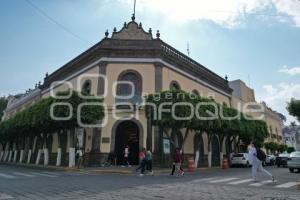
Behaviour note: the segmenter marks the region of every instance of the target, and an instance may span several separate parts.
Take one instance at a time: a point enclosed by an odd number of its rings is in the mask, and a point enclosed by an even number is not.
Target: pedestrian
[[[176,160],[175,162],[176,158],[176,153],[177,149],[178,149],[180,148],[175,148],[175,153],[174,151],[172,166],[172,170],[170,175],[173,176],[176,168]],[[180,170],[182,171],[182,175],[184,175],[184,172],[182,167],[180,164]]]
[[[262,150],[258,148],[256,148],[257,146],[252,143],[248,146],[248,158],[247,158],[249,162],[252,166],[252,170],[251,168],[252,173],[252,177],[255,183],[257,180],[257,172],[260,172],[265,174],[265,175],[270,177],[273,183],[275,182],[274,176],[269,172],[263,168],[262,163],[266,157],[266,156]]]
[[[78,158],[77,168],[79,169],[79,168],[83,167],[84,157],[84,153],[82,149],[80,148],[79,148],[76,153],[76,154]]]
[[[153,175],[152,164],[152,154],[150,150],[148,150],[145,155],[145,157],[142,162],[142,166],[140,176],[144,176],[145,169],[146,171],[147,169],[150,173],[150,175]]]
[[[129,147],[130,146],[126,145],[124,151],[124,158],[125,164],[127,167],[131,167],[130,163],[129,162],[129,156],[130,152]]]
[[[147,148],[143,148],[141,152],[139,152],[139,166],[136,170],[136,172],[141,169],[142,169],[142,163],[145,157],[146,149]]]

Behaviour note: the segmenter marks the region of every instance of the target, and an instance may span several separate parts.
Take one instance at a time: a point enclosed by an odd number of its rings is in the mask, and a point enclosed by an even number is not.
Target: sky
[[[273,109],[286,115],[289,122],[296,120],[286,112],[286,103],[292,98],[300,98],[300,0],[137,0],[136,11],[136,21],[142,22],[145,31],[151,27],[153,31],[160,30],[162,40],[184,53],[187,54],[187,44],[189,44],[190,57],[223,77],[228,76],[230,80],[241,79],[255,91],[257,101],[264,101]],[[46,72],[51,73],[102,39],[107,28],[110,34],[115,26],[120,31],[125,21],[130,21],[133,10],[133,0],[0,0],[0,96],[21,93],[35,85],[39,81],[43,81]]]

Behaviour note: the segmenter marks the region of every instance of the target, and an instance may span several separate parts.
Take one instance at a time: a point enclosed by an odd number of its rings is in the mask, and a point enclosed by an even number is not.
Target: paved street
[[[82,172],[66,171],[57,171],[41,170],[19,167],[0,165],[0,200],[5,199],[101,199],[105,200],[114,199],[171,199],[175,200],[184,199],[231,199],[262,199],[266,200],[271,199],[285,199],[289,200],[300,199],[300,190],[297,190],[296,185],[300,178],[300,173],[293,174],[289,173],[288,169],[282,168],[268,167],[267,169],[274,174],[278,181],[274,184],[260,176],[258,183],[253,183],[249,177],[250,169],[236,168],[227,170],[217,169],[204,170],[191,174],[187,174],[182,178],[171,177],[167,174],[160,174],[153,176],[148,176],[140,177],[136,175],[103,174],[86,171]]]

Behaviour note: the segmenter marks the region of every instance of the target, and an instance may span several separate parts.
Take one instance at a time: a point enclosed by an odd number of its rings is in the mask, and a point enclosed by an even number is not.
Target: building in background
[[[284,126],[282,119],[280,117],[277,112],[273,110],[269,107],[267,105],[265,102],[257,103],[255,98],[255,94],[254,90],[249,87],[241,80],[235,80],[229,82],[229,86],[233,89],[232,96],[232,107],[233,107],[250,115],[265,121],[267,123],[269,134],[268,139],[267,137],[266,142],[275,141],[279,143],[281,143],[283,138],[282,130]],[[249,109],[251,109],[256,112],[247,112],[245,111]]]
[[[295,123],[291,123],[290,125],[284,127],[283,132],[283,139],[285,143],[286,144],[290,147],[294,147],[297,151],[300,151],[300,125],[296,125]]]
[[[6,109],[4,110],[2,120],[4,120],[8,119],[12,117],[19,112],[29,107],[39,100],[41,96],[41,90],[40,90],[37,85],[34,89],[30,89],[26,91],[27,92],[23,94],[13,95],[8,96],[8,101]]]

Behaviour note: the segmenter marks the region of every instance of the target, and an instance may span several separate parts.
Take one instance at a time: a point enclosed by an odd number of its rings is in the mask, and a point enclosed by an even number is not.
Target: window
[[[134,71],[128,71],[126,72],[121,74],[119,77],[118,81],[127,81],[133,83],[133,85],[134,89],[131,85],[124,83],[120,83],[118,86],[117,90],[117,94],[120,96],[128,96],[133,93],[135,97],[136,96],[140,96],[142,93],[142,80],[141,76],[138,72]],[[133,88],[134,91],[132,91]]]
[[[179,84],[177,83],[179,82],[173,81],[170,83],[170,90],[180,90],[181,89]]]
[[[82,93],[85,94],[91,94],[91,87],[92,85],[90,80],[86,80],[83,85],[82,88]]]
[[[192,94],[199,96],[200,96],[198,91],[195,89],[192,91]]]
[[[269,126],[270,133],[272,134],[273,133],[272,126]]]

